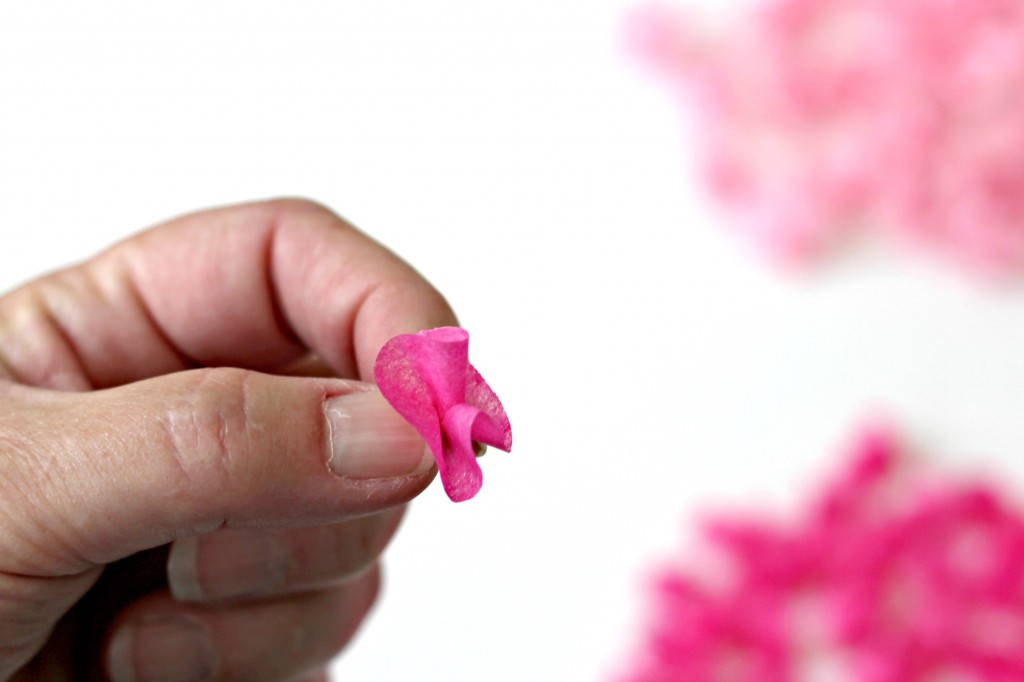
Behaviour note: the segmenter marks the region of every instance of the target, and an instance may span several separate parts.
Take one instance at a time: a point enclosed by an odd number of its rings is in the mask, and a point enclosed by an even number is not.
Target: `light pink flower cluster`
[[[1003,275],[1024,269],[1024,4],[1018,0],[766,0],[757,2],[725,31],[710,34],[684,14],[656,7],[637,12],[627,26],[631,45],[698,106],[699,137],[705,153],[706,176],[714,194],[740,213],[740,222],[757,242],[784,263],[798,263],[826,251],[866,225],[909,243],[942,251],[973,270],[988,275]]]
[[[626,682],[785,682],[802,680],[840,682],[1024,681],[1024,517],[983,484],[936,478],[897,454],[892,438],[874,431],[862,437],[851,464],[793,524],[773,523],[760,516],[715,519],[704,530],[720,562],[700,577],[680,567],[665,568],[655,580],[649,629]]]

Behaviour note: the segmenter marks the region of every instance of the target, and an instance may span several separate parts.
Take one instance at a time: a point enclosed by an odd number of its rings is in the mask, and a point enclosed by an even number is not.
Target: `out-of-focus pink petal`
[[[378,355],[374,370],[377,385],[386,399],[421,434],[433,453],[446,492],[453,501],[464,501],[476,495],[482,484],[482,474],[473,449],[474,440],[508,452],[512,443],[511,428],[506,414],[498,398],[468,360],[468,333],[461,328],[445,327],[396,337],[386,343]]]
[[[623,27],[630,50],[694,106],[697,148],[704,159],[706,182],[718,200],[730,206],[750,241],[782,265],[800,264],[835,251],[867,227],[887,239],[939,253],[979,274],[997,277],[1024,272],[1024,90],[1024,4],[1016,0],[757,0],[737,11],[723,27],[702,20],[698,13],[644,6],[628,16]]]
[[[991,681],[1024,680],[1024,513],[983,481],[939,477],[901,454],[892,427],[876,423],[859,437],[848,464],[800,514],[775,522],[761,514],[711,519],[702,533],[718,559],[702,567],[680,561],[660,571],[650,587],[651,613],[640,647],[622,682],[688,682],[692,680],[860,680],[882,682],[932,682],[937,679]],[[810,666],[828,661],[827,674],[809,674]]]

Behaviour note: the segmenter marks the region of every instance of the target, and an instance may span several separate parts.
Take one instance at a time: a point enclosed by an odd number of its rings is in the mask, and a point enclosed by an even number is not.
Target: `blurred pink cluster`
[[[995,681],[1024,680],[1024,518],[984,485],[939,479],[898,454],[892,437],[876,430],[861,437],[847,470],[834,480],[793,524],[776,524],[758,516],[712,520],[704,531],[720,562],[702,566],[701,579],[682,567],[665,568],[655,580],[649,629],[625,682],[778,682],[803,680],[836,682]]]
[[[627,25],[630,44],[696,104],[709,184],[717,197],[736,209],[753,239],[783,263],[800,263],[830,248],[867,226],[900,240],[943,252],[978,273],[1001,276],[1024,269],[1024,3],[1017,0],[758,0],[724,31],[702,31],[696,17],[659,7],[638,11]]]

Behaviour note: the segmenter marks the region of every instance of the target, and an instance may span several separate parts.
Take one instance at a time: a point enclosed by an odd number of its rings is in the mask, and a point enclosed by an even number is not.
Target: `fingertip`
[[[409,475],[416,476],[426,473],[433,464],[433,457],[423,440],[412,426],[394,410],[376,389],[333,396],[324,401],[324,413],[327,425],[329,447],[328,468],[338,476],[360,479],[388,478]]]
[[[136,682],[133,650],[134,646],[133,630],[127,626],[116,631],[109,644],[106,657],[107,674],[113,682]]]
[[[168,583],[172,594],[176,599],[183,601],[203,601],[204,594],[199,582],[197,560],[199,539],[193,535],[177,539],[171,544],[167,564]]]
[[[392,338],[401,334],[411,334],[425,330],[459,325],[458,319],[445,297],[424,278],[412,271],[413,276],[396,280],[375,289],[363,302],[356,314],[352,330],[357,363],[361,379],[373,381],[373,367],[380,349]]]
[[[104,652],[104,672],[114,682],[149,682],[155,680],[203,679],[276,680],[301,679],[311,671],[322,669],[350,642],[366,618],[378,596],[380,583],[378,569],[374,566],[352,580],[321,591],[219,606],[199,606],[177,602],[166,592],[153,593],[132,603],[119,615]]]
[[[122,623],[112,638],[107,650],[107,671],[112,682],[150,682],[158,680],[212,680],[219,661],[217,643],[211,630],[202,617],[179,612],[162,615],[151,614],[138,617]]]

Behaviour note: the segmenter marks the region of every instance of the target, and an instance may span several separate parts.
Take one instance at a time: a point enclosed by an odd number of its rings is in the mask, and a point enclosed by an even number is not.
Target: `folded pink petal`
[[[474,440],[508,452],[511,448],[512,439],[509,421],[498,398],[468,360],[468,331],[454,327],[444,327],[411,334],[396,336],[387,342],[378,355],[374,369],[375,379],[383,396],[423,437],[433,453],[445,491],[453,501],[464,501],[476,495],[482,484],[482,474],[473,449]]]
[[[507,452],[511,450],[512,440],[510,424],[502,406],[498,398],[474,367],[467,363],[466,374],[466,403],[479,409],[488,419],[475,421],[473,440],[488,444]]]

